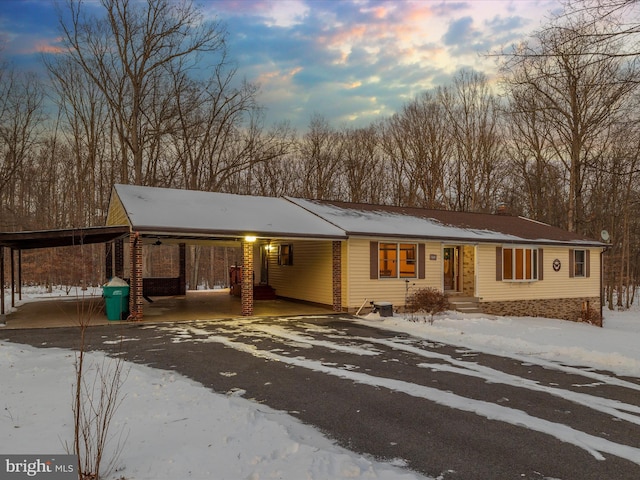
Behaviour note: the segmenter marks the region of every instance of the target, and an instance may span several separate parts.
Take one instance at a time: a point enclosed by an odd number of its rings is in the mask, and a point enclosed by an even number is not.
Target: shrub
[[[448,299],[443,292],[435,288],[427,287],[418,290],[409,296],[407,300],[406,310],[411,314],[421,313],[429,315],[429,323],[433,324],[434,319],[434,315],[448,310],[450,306]]]

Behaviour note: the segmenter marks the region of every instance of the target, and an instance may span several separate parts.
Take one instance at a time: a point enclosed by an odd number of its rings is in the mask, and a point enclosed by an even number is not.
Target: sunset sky
[[[197,3],[208,18],[216,19],[227,25],[230,58],[238,67],[238,78],[260,85],[258,100],[265,108],[268,123],[287,121],[303,131],[314,113],[322,115],[335,127],[366,125],[377,119],[391,115],[419,92],[441,85],[447,85],[454,74],[462,68],[473,68],[492,75],[495,70],[495,59],[483,55],[525,38],[561,6],[559,0],[418,0],[412,1],[344,0],[202,0]],[[20,69],[42,72],[40,52],[56,52],[59,37],[54,0],[1,0],[0,5],[0,55]],[[87,6],[97,12],[97,0],[87,0]]]

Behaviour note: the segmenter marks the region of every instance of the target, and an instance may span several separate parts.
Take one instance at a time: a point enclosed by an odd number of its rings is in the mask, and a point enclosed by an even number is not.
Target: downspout
[[[15,265],[15,252],[14,248],[11,248],[10,253],[10,262],[11,284],[11,307],[15,309],[15,295],[17,291],[16,285],[16,281],[15,276],[16,276]]]
[[[603,280],[604,276],[604,254],[608,247],[601,248],[600,259],[600,310],[601,328],[604,324],[603,312],[605,299],[604,296]]]

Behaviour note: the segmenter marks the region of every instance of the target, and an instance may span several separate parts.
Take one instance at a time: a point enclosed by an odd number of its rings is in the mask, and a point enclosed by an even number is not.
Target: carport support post
[[[0,315],[4,315],[5,313],[4,285],[5,281],[4,274],[4,270],[5,266],[4,261],[4,247],[0,244]]]
[[[107,280],[110,280],[113,276],[113,242],[106,242],[105,245],[105,275]]]
[[[15,295],[16,291],[15,272],[15,267],[14,250],[12,247],[10,250],[10,263],[11,285],[11,307],[15,309]]]
[[[253,275],[254,271],[253,266],[253,242],[243,241],[242,244],[242,257],[243,261],[242,266],[241,294],[242,316],[248,316],[253,315],[254,308],[253,287]]]
[[[134,320],[141,320],[143,317],[143,276],[142,253],[142,243],[138,232],[132,232],[130,236],[130,249],[131,269],[129,306],[130,314],[130,318]]]
[[[333,311],[338,312],[342,312],[342,300],[341,296],[342,290],[341,276],[342,260],[341,262],[342,245],[342,241],[332,241],[332,280],[333,302]]]
[[[186,243],[179,243],[179,271],[180,295],[186,295]]]

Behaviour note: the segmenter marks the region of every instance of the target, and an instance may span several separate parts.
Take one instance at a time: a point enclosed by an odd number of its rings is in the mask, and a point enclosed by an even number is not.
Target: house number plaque
[[[553,268],[556,272],[560,271],[561,267],[561,262],[559,259],[555,259],[553,262]]]

